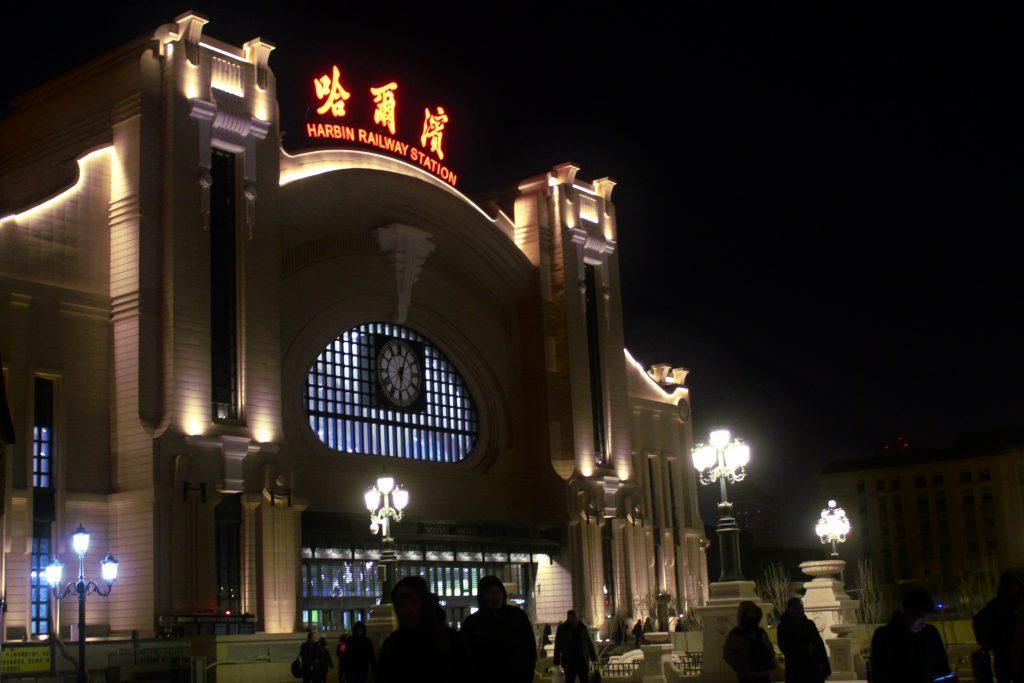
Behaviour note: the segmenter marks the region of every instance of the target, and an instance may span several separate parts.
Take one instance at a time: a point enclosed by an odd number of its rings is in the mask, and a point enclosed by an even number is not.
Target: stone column
[[[854,680],[862,676],[863,670],[859,674],[856,655],[863,648],[863,640],[856,625],[856,611],[860,601],[853,600],[845,593],[843,582],[837,578],[846,566],[845,561],[833,559],[800,563],[801,570],[813,580],[804,583],[805,593],[803,598],[805,613],[815,623],[828,649],[832,671],[831,680]]]
[[[260,507],[260,542],[262,573],[262,590],[259,600],[265,633],[292,633],[296,631],[297,619],[296,588],[299,584],[299,573],[301,534],[301,512],[306,508],[306,500],[284,500],[270,499],[269,492],[264,491]]]
[[[805,594],[803,598],[805,613],[817,626],[824,639],[838,635],[830,628],[835,625],[856,623],[856,611],[860,601],[853,600],[845,593],[843,582],[837,578],[842,572],[846,565],[845,561],[833,559],[800,563],[800,569],[813,579],[804,583]]]
[[[695,608],[702,617],[704,628],[703,671],[699,681],[703,683],[735,683],[736,675],[724,660],[723,654],[725,642],[728,634],[737,624],[737,609],[740,602],[747,600],[757,603],[765,613],[769,613],[771,605],[761,600],[755,593],[755,583],[751,581],[714,582],[710,586],[710,596],[705,606]]]
[[[671,668],[671,658],[673,647],[669,640],[670,633],[658,632],[651,632],[646,635],[648,642],[641,647],[644,656],[641,668],[642,683],[668,683],[669,677],[667,670]]]

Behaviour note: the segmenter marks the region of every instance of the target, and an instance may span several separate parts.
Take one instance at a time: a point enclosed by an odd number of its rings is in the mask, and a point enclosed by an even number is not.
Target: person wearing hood
[[[345,641],[344,657],[339,659],[339,671],[344,677],[345,683],[366,683],[370,670],[376,671],[377,666],[372,643],[367,636],[367,629],[363,621],[357,621],[353,627],[352,635]]]
[[[425,580],[419,576],[407,576],[399,581],[392,590],[391,595],[399,627],[382,643],[378,660],[377,683],[466,683],[472,679],[467,675],[466,662],[468,655],[464,641],[460,634],[437,619],[438,600],[430,592]]]
[[[815,623],[806,617],[802,600],[798,596],[789,599],[777,630],[778,645],[785,658],[785,683],[824,683],[825,679],[832,674],[825,646]]]
[[[723,657],[737,675],[740,683],[769,683],[772,673],[776,667],[775,653],[766,631],[759,626],[764,612],[752,601],[741,601],[737,610],[737,627],[731,630],[727,637],[723,650]]]
[[[950,668],[947,654],[938,630],[928,622],[935,610],[931,596],[924,589],[913,589],[903,597],[900,610],[895,613],[889,623],[876,629],[871,641],[871,660],[872,682],[877,683],[922,683],[945,680],[953,680],[954,676]]]
[[[985,650],[990,650],[994,655],[994,672],[997,683],[1024,683],[1024,566],[1007,570],[1001,577],[996,596],[973,618],[973,628],[977,643]]]
[[[527,683],[533,680],[537,654],[534,644],[533,629],[525,612],[518,607],[507,604],[507,595],[502,581],[497,576],[489,575],[478,580],[477,597],[479,609],[464,620],[461,631],[469,649],[470,657],[470,670],[473,680],[503,683]]]

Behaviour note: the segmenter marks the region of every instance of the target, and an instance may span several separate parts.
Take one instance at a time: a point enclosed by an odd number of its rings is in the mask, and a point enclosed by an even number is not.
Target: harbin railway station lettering
[[[370,87],[364,92],[346,89],[341,69],[335,64],[331,70],[313,79],[313,90],[316,103],[315,116],[306,123],[307,138],[333,140],[371,146],[402,158],[422,167],[453,186],[457,185],[457,174],[443,163],[445,156],[445,137],[451,119],[443,106],[424,107],[420,118],[418,107],[410,110],[409,118],[414,121],[415,139],[409,142],[394,137],[399,127],[399,116],[405,116],[405,109],[399,109],[399,84],[393,81]]]

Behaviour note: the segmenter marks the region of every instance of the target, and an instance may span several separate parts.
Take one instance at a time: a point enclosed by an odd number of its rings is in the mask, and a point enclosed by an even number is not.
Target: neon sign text
[[[334,65],[331,79],[327,75],[323,75],[314,81],[317,98],[325,100],[323,105],[317,109],[317,114],[325,114],[329,109],[333,116],[338,117],[345,116],[345,101],[352,97],[342,86],[340,82],[340,69]]]
[[[396,101],[394,91],[397,90],[397,83],[393,82],[377,88],[370,88],[370,92],[374,97],[373,101],[378,105],[374,113],[374,122],[387,127],[391,135],[395,134]]]
[[[433,115],[430,113],[429,108],[424,110],[425,115],[422,134],[420,139],[422,146],[426,147],[428,139],[430,142],[430,151],[436,153],[439,159],[443,159],[444,155],[442,147],[442,139],[444,130],[449,118],[442,107],[437,107],[437,113]]]
[[[457,182],[457,174],[421,150],[384,134],[343,125],[334,124],[306,123],[308,138],[331,139],[359,143],[375,147],[396,154],[424,168],[454,186]]]
[[[406,137],[399,131],[399,83],[392,81],[379,85],[374,84],[364,89],[348,71],[345,83],[358,86],[349,90],[344,87],[340,66],[332,65],[330,72],[313,79],[314,93],[319,106],[315,110],[317,115],[306,123],[307,138],[368,145],[400,157],[420,166],[455,187],[458,175],[440,162],[445,159],[444,138],[451,120],[443,106],[425,107],[421,127],[408,116]],[[344,119],[352,125],[344,125],[335,120]],[[407,128],[411,125],[417,126],[414,133]],[[416,142],[404,142],[403,137]]]

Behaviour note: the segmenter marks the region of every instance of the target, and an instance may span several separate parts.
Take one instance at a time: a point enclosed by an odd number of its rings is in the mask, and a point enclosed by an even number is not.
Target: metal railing
[[[672,659],[673,663],[677,669],[682,675],[691,676],[701,675],[703,668],[703,652],[682,652],[684,653],[673,654]]]
[[[640,667],[640,661],[634,661],[632,662],[620,662],[604,664],[600,666],[602,677],[631,677]]]

